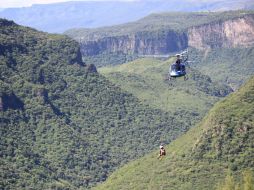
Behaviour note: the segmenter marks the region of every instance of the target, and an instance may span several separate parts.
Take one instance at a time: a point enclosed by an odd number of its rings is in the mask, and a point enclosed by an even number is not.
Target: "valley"
[[[198,125],[190,130],[184,135],[179,138],[166,147],[167,153],[166,157],[160,161],[156,158],[159,151],[153,152],[138,160],[131,162],[112,174],[105,183],[93,189],[177,189],[182,190],[197,189],[220,189],[218,185],[223,181],[225,176],[230,172],[239,182],[241,177],[241,172],[248,170],[253,170],[253,159],[254,154],[253,147],[253,128],[254,130],[253,116],[254,78],[252,77],[244,86],[237,91],[215,105]],[[232,181],[226,187],[236,188]],[[249,181],[248,187],[251,189],[253,186],[253,182]],[[242,185],[239,189],[244,189]]]
[[[211,78],[194,69],[190,68],[187,68],[189,80],[185,81],[182,77],[172,81],[165,80],[168,73],[169,67],[174,61],[174,59],[170,59],[165,61],[149,58],[145,58],[141,59],[138,59],[134,61],[117,66],[100,68],[99,71],[101,73],[112,82],[121,88],[133,94],[141,100],[155,108],[167,111],[175,112],[176,111],[183,112],[188,111],[193,112],[193,117],[202,113],[202,117],[216,101],[232,92],[231,88],[225,85],[212,82]]]
[[[129,92],[124,91],[99,74],[93,65],[86,64],[82,60],[80,50],[77,42],[65,36],[43,33],[27,27],[20,26],[11,21],[0,19],[0,37],[1,50],[0,54],[1,88],[0,94],[1,148],[1,169],[4,173],[1,182],[1,188],[16,189],[27,187],[42,189],[47,188],[89,188],[106,179],[111,172],[127,162],[142,156],[154,149],[161,142],[168,144],[186,131],[201,119],[199,113],[188,110],[181,112],[174,111],[168,112],[148,105],[144,103]]]
[[[0,189],[138,189],[172,189],[176,190],[209,189],[223,190],[224,181],[226,186],[229,178],[235,180],[235,189],[253,184],[254,130],[254,80],[253,76],[254,70],[254,11],[241,10],[222,12],[184,12],[156,13],[126,24],[90,29],[70,29],[62,35],[42,32],[35,29],[17,24],[13,21],[0,18],[0,134],[1,138],[0,149]],[[188,77],[186,81],[181,77],[171,81],[165,80],[170,66],[177,59],[173,56],[187,48],[189,52],[190,67],[186,67]],[[157,159],[158,153],[157,149],[161,143],[166,146],[167,154],[161,161]],[[249,180],[248,185],[245,179],[246,175]]]

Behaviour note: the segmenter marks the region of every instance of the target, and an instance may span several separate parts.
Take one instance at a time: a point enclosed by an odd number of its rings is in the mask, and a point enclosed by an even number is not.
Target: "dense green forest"
[[[189,80],[185,81],[181,78],[172,82],[164,81],[169,66],[174,60],[164,60],[148,58],[138,59],[137,55],[117,52],[82,58],[80,51],[79,44],[67,36],[43,33],[27,27],[20,26],[11,21],[0,19],[0,132],[1,139],[0,148],[0,189],[85,189],[93,187],[107,179],[113,172],[117,170],[99,189],[207,189],[209,183],[221,190],[233,184],[237,188],[251,183],[244,179],[252,179],[251,172],[245,169],[253,168],[253,120],[253,89],[254,79],[250,80],[243,88],[215,106],[209,113],[202,123],[167,147],[168,156],[159,162],[156,158],[158,153],[147,154],[157,148],[160,143],[168,144],[197,124],[214,104],[244,83],[253,73],[253,48],[237,49],[216,49],[206,52],[190,49],[190,58],[193,62],[188,70]],[[98,37],[117,36],[144,30],[146,35],[162,35],[165,29],[182,32],[196,21],[194,25],[216,22],[243,16],[254,12],[238,11],[222,13],[171,13],[155,14],[134,23],[99,29],[74,31],[76,37],[90,38],[92,34]],[[129,62],[120,66],[100,68],[98,73],[94,64],[99,66],[112,65]],[[121,169],[117,169],[128,162],[137,159]],[[226,177],[229,169],[231,174]],[[247,172],[242,176],[242,170]]]
[[[254,185],[253,178],[254,158],[254,141],[253,143],[254,134],[254,76],[247,83],[238,90],[216,104],[209,112],[199,125],[191,129],[184,135],[179,138],[166,147],[167,155],[161,160],[157,159],[158,152],[154,152],[138,160],[131,162],[115,172],[109,177],[107,181],[93,189],[108,189],[112,190],[117,189],[163,189],[186,190],[221,189],[225,190],[248,189],[253,189]]]
[[[230,85],[233,89],[237,89],[249,79],[253,75],[254,71],[253,61],[254,59],[254,46],[246,48],[217,48],[207,51],[199,51],[195,49],[190,49],[190,54],[189,52],[190,60],[194,62],[190,65],[194,68],[197,69],[204,74],[212,78],[213,81],[220,82],[224,84]]]
[[[254,188],[254,178],[253,173],[251,170],[247,170],[242,172],[242,176],[241,174],[239,174],[241,177],[238,176],[236,177],[233,176],[232,173],[227,174],[224,181],[219,183],[216,187],[216,190],[253,190]]]
[[[111,172],[128,161],[144,155],[152,150],[161,143],[169,143],[187,130],[200,120],[200,116],[195,112],[166,112],[152,107],[143,103],[131,94],[124,91],[96,72],[96,68],[92,65],[85,64],[81,58],[78,43],[65,36],[42,33],[30,28],[17,25],[11,21],[0,19],[0,70],[1,74],[0,81],[0,119],[1,125],[0,132],[1,140],[0,167],[1,172],[0,189],[68,189],[85,188],[93,186],[97,183],[105,180]]]

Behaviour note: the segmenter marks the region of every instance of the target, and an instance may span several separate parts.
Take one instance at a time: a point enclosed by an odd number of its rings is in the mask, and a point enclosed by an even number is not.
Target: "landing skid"
[[[170,86],[174,86],[175,81],[176,83],[177,78],[181,78],[179,77],[171,77],[170,75],[166,75],[164,81]],[[184,77],[183,75],[183,80],[186,81],[188,80],[188,76],[186,74]]]
[[[175,78],[180,78],[178,77],[173,77],[169,75],[166,75],[164,80],[167,81],[174,81],[177,79]],[[184,81],[188,80],[189,79],[187,75],[184,75]]]

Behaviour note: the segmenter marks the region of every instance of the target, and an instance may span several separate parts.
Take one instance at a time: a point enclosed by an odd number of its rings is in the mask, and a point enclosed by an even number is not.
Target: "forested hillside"
[[[213,81],[222,83],[231,86],[234,90],[239,88],[243,84],[254,74],[254,66],[253,62],[254,58],[254,46],[246,48],[216,48],[211,50],[205,51],[199,51],[195,49],[189,49],[191,50],[189,54],[190,56],[190,60],[194,62],[190,65],[194,68],[197,69],[204,74],[212,78]]]
[[[108,189],[206,189],[208,184],[215,185],[223,180],[228,169],[236,176],[245,169],[253,168],[253,133],[253,79],[240,90],[215,106],[200,125],[167,147],[168,156],[160,162],[156,158],[156,153],[140,158],[154,150],[161,143],[168,144],[197,124],[215,102],[235,90],[253,74],[253,65],[251,61],[254,54],[252,46],[253,12],[239,11],[222,13],[172,13],[154,14],[137,22],[119,26],[90,30],[70,31],[72,37],[76,37],[77,42],[67,36],[44,33],[16,24],[12,21],[0,19],[0,134],[1,138],[0,149],[0,189],[85,189],[93,187],[104,181],[117,169],[130,161],[138,159],[116,172],[105,184],[97,188]],[[190,49],[191,68],[188,69],[189,80],[185,81],[181,78],[169,84],[164,78],[173,59],[165,61],[149,58],[139,59],[121,66],[98,69],[93,64],[101,66],[118,64],[132,60],[144,55],[130,52],[128,48],[138,48],[140,53],[166,52],[164,36],[175,52],[188,46],[186,32],[188,28],[202,24],[213,28],[213,23],[219,23],[236,18],[251,30],[244,36],[250,36],[250,40],[245,41],[248,47],[231,48],[215,47],[205,50]],[[134,40],[125,35],[134,35],[136,45],[128,44]],[[112,46],[114,50],[125,48],[126,51],[108,51]],[[88,40],[88,46],[84,46],[83,41]],[[85,56],[84,51],[88,52],[90,56]]]
[[[126,162],[144,155],[162,143],[169,143],[181,134],[185,132],[199,120],[201,116],[191,112],[164,112],[159,109],[155,109],[142,103],[135,97],[129,93],[125,92],[96,72],[96,67],[82,62],[78,44],[66,36],[47,34],[26,27],[20,26],[11,21],[0,19],[0,91],[0,118],[1,126],[0,130],[1,142],[0,164],[1,166],[0,189],[73,189],[90,187],[106,179],[111,172]]]
[[[253,177],[254,161],[254,143],[253,141],[254,135],[254,79],[253,76],[248,82],[237,91],[215,105],[209,112],[199,125],[191,129],[184,135],[166,147],[167,155],[161,160],[156,159],[158,152],[154,152],[142,158],[128,164],[112,174],[106,182],[94,189],[108,189],[112,190],[117,189],[160,189],[189,190],[193,189],[197,190],[210,189],[252,189],[254,185]],[[244,179],[242,178],[243,173]]]

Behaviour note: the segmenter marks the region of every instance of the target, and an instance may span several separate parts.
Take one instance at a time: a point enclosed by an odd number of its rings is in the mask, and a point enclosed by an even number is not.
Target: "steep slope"
[[[250,47],[254,45],[254,16],[253,12],[243,11],[232,11],[228,12],[216,12],[210,13],[206,12],[198,13],[169,13],[153,14],[137,21],[131,23],[109,27],[93,29],[75,29],[64,32],[81,44],[81,52],[86,61],[93,61],[96,65],[101,66],[108,64],[119,64],[136,56],[167,54],[182,50],[188,47],[192,47],[203,50],[217,48],[225,48]],[[106,63],[106,59],[110,59]]]
[[[137,21],[126,24],[94,29],[75,29],[66,31],[66,34],[81,43],[81,51],[83,56],[92,56],[107,52],[122,52],[128,54],[169,54],[167,53],[178,51],[190,46],[197,48],[232,47],[243,46],[245,47],[254,43],[254,19],[253,12],[243,11],[232,11],[228,12],[220,12],[210,13],[206,12],[198,13],[169,13],[153,14]]]
[[[251,78],[240,90],[230,95],[226,98],[215,105],[208,114],[198,126],[193,128],[184,135],[166,147],[167,155],[164,159],[160,161],[156,159],[156,152],[128,164],[111,175],[105,183],[94,189],[171,189],[177,190],[204,189],[213,189],[218,182],[223,181],[229,169],[236,176],[240,176],[241,172],[246,169],[254,170],[254,163],[253,159],[254,153],[254,141],[253,143],[254,134],[254,78]]]
[[[84,27],[88,28],[95,27],[107,26],[129,22],[139,19],[149,14],[158,12],[169,11],[202,11],[225,10],[250,9],[253,7],[254,3],[250,0],[238,0],[230,1],[230,3],[226,0],[201,1],[185,0],[180,1],[174,0],[169,1],[159,0],[149,0],[129,1],[121,2],[113,0],[105,2],[100,1],[78,2],[68,2],[49,4],[42,4],[32,5],[31,7],[13,8],[9,8],[4,10],[0,13],[0,17],[11,19],[20,24],[26,25],[41,30],[49,32],[62,32],[68,29]]]
[[[87,41],[91,40],[96,40],[105,38],[110,37],[122,37],[127,36],[132,34],[136,34],[144,32],[160,32],[168,30],[175,32],[180,32],[193,27],[218,23],[222,23],[225,21],[237,19],[247,17],[253,15],[253,11],[242,11],[236,11],[214,12],[172,12],[154,13],[147,16],[136,21],[122,24],[104,27],[92,28],[79,28],[67,30],[65,33],[74,39]]]
[[[234,89],[238,89],[242,84],[254,74],[254,66],[253,62],[254,58],[254,46],[247,48],[216,48],[206,51],[199,51],[195,49],[190,49],[190,58],[193,62],[192,67],[211,77],[213,81],[220,82],[229,85]]]
[[[165,111],[170,111],[174,112],[177,111],[182,112],[189,111],[203,116],[216,101],[233,91],[228,86],[222,85],[212,82],[211,78],[206,76],[194,69],[188,68],[189,80],[185,81],[183,78],[179,78],[171,82],[165,80],[170,64],[174,62],[174,60],[170,59],[166,61],[150,58],[136,59],[135,61],[112,67],[108,67],[100,68],[98,71],[115,84],[120,86],[123,89],[133,94],[147,104]]]
[[[199,118],[192,118],[193,114],[189,112],[181,113],[164,112],[158,109],[153,109],[143,104],[134,96],[121,90],[96,72],[96,68],[92,65],[88,65],[82,62],[78,44],[66,36],[43,33],[30,28],[20,26],[11,21],[0,19],[0,120],[1,124],[0,131],[1,140],[0,147],[0,168],[1,172],[0,183],[0,189],[73,189],[90,187],[106,179],[108,175],[118,167],[126,162],[144,155],[153,149],[161,142],[168,143],[189,129]],[[184,115],[186,120],[181,119]]]

